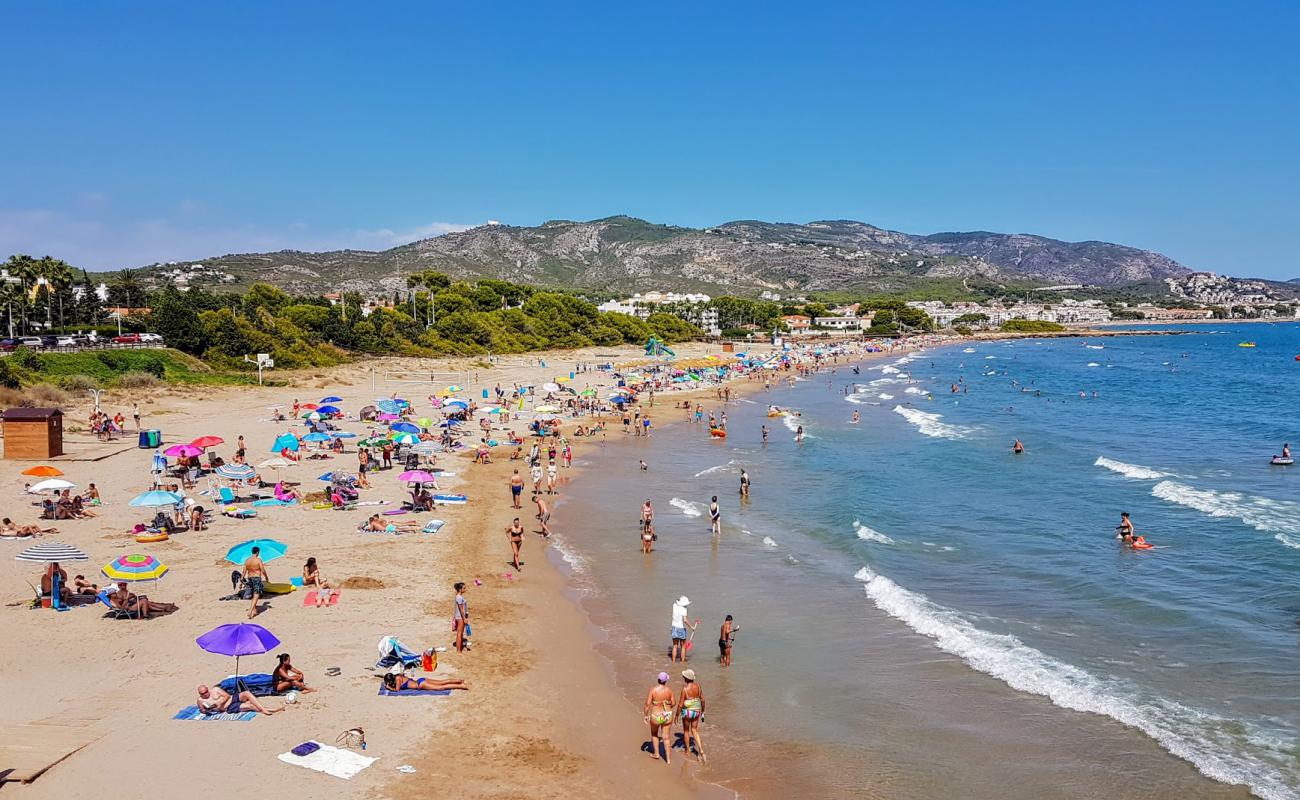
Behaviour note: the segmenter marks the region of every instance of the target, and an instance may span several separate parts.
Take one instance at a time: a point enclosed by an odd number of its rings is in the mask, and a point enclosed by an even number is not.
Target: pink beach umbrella
[[[189,444],[178,444],[168,448],[163,451],[165,455],[173,457],[193,457],[203,454],[202,448]]]
[[[403,482],[412,483],[432,483],[436,481],[436,476],[424,470],[408,470],[399,475],[399,480]]]

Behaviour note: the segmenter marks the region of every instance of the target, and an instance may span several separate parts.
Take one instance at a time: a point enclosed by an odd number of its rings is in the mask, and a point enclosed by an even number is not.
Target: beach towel
[[[296,505],[296,500],[282,500],[271,498],[255,500],[252,505],[255,507],[282,506],[287,506]]]
[[[239,684],[239,691],[248,691],[259,697],[276,695],[273,675],[265,673],[252,673],[238,676],[237,680],[235,676],[230,676],[217,683],[220,688],[233,695],[237,695],[236,686],[236,679]]]
[[[320,748],[306,756],[299,756],[289,752],[279,754],[277,758],[285,763],[306,768],[346,780],[367,768],[377,759],[347,750],[311,741]]]
[[[445,521],[437,519],[430,519],[421,530],[422,533],[436,533],[446,524]]]
[[[353,505],[360,506],[377,506],[386,505],[390,502],[386,500],[369,500],[365,501],[358,501]]]
[[[216,721],[250,721],[259,715],[257,711],[244,711],[233,714],[229,713],[205,714],[200,711],[197,705],[192,705],[180,710],[173,718],[177,720]]]
[[[315,606],[318,598],[318,593],[315,589],[306,593],[304,599],[303,606]],[[338,592],[333,592],[326,603],[330,607],[338,604],[340,596]]]
[[[409,689],[397,691],[387,689],[383,684],[380,684],[378,695],[383,696],[417,696],[426,695],[443,696],[450,695],[452,690],[421,690]]]

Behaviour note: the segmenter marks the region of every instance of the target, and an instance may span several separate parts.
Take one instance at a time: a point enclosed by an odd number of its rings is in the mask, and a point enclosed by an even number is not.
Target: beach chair
[[[236,503],[238,499],[230,487],[221,486],[218,491],[221,502],[228,505]]]
[[[414,666],[421,663],[422,656],[408,648],[395,637],[391,636],[384,636],[378,643],[379,660],[375,664],[375,669],[388,669],[399,664],[404,668]]]
[[[96,595],[96,600],[106,606],[112,614],[115,619],[132,619],[133,615],[130,611],[115,606],[109,599],[109,590],[105,590]]]

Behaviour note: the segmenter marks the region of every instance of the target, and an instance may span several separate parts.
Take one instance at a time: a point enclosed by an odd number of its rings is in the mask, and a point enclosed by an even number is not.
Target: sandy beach
[[[246,437],[250,464],[270,457],[269,445],[289,424],[272,422],[270,407],[336,394],[348,412],[394,391],[422,402],[428,387],[371,386],[372,377],[394,369],[460,371],[471,376],[465,396],[478,398],[485,387],[544,383],[580,362],[634,359],[640,351],[603,349],[559,354],[501,359],[489,369],[466,362],[382,362],[286,376],[291,386],[212,390],[164,389],[148,397],[106,396],[103,408],[128,415],[128,434],[107,444],[70,429],[63,457],[50,460],[81,488],[93,480],[105,500],[95,519],[58,521],[59,533],[23,542],[5,541],[1,571],[9,598],[3,611],[8,644],[0,660],[7,702],[3,723],[50,725],[78,750],[30,784],[6,784],[15,797],[52,798],[102,789],[104,776],[125,765],[149,766],[152,795],[181,791],[196,797],[227,797],[236,784],[257,784],[262,791],[403,798],[427,795],[431,779],[472,797],[714,796],[718,792],[695,780],[684,758],[667,770],[637,749],[645,734],[638,712],[614,688],[607,664],[593,652],[586,619],[566,595],[558,555],[528,524],[532,511],[511,509],[507,485],[514,463],[502,458],[491,465],[471,465],[469,455],[439,456],[439,466],[459,474],[439,487],[469,495],[470,503],[416,516],[448,523],[438,534],[360,534],[354,530],[370,513],[399,505],[406,493],[394,470],[375,473],[362,499],[391,505],[339,511],[298,506],[261,508],[255,520],[216,516],[209,530],[176,534],[168,542],[138,545],[128,530],[152,514],[126,502],[149,487],[151,450],[139,450],[129,419],[130,403],[140,401],[143,427],[161,429],[166,445],[214,434],[227,440],[215,450],[229,458],[238,435]],[[288,543],[287,556],[267,564],[272,581],[288,581],[311,555],[343,589],[336,607],[305,607],[303,591],[268,599],[256,620],[283,641],[272,653],[241,658],[241,673],[272,671],[275,652],[288,652],[316,692],[302,695],[282,713],[245,722],[172,720],[178,710],[195,702],[195,687],[233,675],[234,660],[202,651],[193,640],[216,625],[245,620],[248,602],[218,600],[230,592],[229,546],[259,536]],[[149,553],[172,568],[160,581],[133,584],[132,590],[181,606],[176,613],[142,621],[111,619],[102,605],[57,612],[30,609],[28,581],[37,584],[42,568],[11,557],[30,543],[64,542],[86,551],[90,560],[65,564],[67,571],[104,585],[99,567],[126,553]],[[441,652],[435,678],[464,678],[472,690],[433,697],[378,697],[377,641],[390,634],[416,650],[453,645],[449,624],[456,580],[467,581],[475,631],[473,650]],[[363,727],[373,765],[348,781],[286,765],[275,756],[310,738],[331,745],[342,731]],[[0,473],[10,499],[7,514],[20,523],[34,522],[39,511],[22,491],[29,462],[3,460]],[[333,468],[356,471],[355,447],[329,461],[307,461],[266,474],[316,489],[316,475]],[[526,520],[525,571],[514,573],[504,530],[516,513]],[[88,404],[65,409],[69,429],[84,427]],[[578,374],[573,384],[610,385],[609,373]],[[594,460],[596,443],[574,439],[577,459]],[[186,765],[198,757],[221,768],[204,770],[201,781]],[[681,357],[703,356],[711,348],[697,345],[680,348]],[[561,470],[560,495],[580,470]],[[562,503],[552,526],[563,526]]]

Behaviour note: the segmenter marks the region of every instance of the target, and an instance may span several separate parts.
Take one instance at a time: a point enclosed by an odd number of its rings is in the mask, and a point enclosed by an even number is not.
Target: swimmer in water
[[[1020,440],[1016,439],[1013,445],[1013,453],[1018,454],[1023,454],[1024,450],[1024,447]]]
[[[1291,458],[1291,452],[1289,448],[1289,443],[1284,443],[1282,450],[1282,458]]]
[[[855,424],[860,421],[860,412],[855,410],[852,414],[851,423]]]
[[[1135,530],[1128,512],[1121,512],[1121,520],[1120,524],[1117,528],[1117,538],[1121,539],[1127,545],[1132,546],[1134,540]]]

